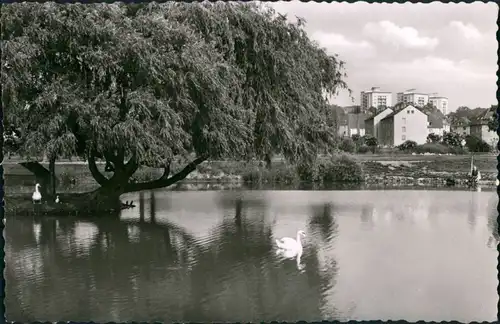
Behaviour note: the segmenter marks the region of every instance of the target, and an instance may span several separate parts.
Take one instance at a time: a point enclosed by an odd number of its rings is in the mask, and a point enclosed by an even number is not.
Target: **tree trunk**
[[[114,165],[114,175],[109,179],[101,173],[96,164],[96,159],[98,155],[96,152],[92,152],[89,157],[88,161],[90,171],[95,180],[102,186],[98,189],[88,194],[88,198],[90,202],[89,205],[94,209],[117,209],[121,208],[119,198],[121,194],[146,190],[152,190],[167,187],[186,178],[188,174],[195,170],[198,165],[206,160],[207,156],[203,155],[195,159],[180,171],[170,177],[170,164],[164,168],[164,174],[158,179],[153,181],[141,183],[130,183],[130,179],[138,168],[138,164],[133,156],[126,164],[122,163],[118,160],[113,161]],[[152,216],[154,223],[154,213]],[[154,194],[151,198],[154,200]],[[154,205],[154,201],[150,202]],[[152,210],[151,213],[156,212]]]
[[[54,199],[56,195],[56,184],[55,165],[56,157],[51,157],[49,161],[49,165],[50,181],[50,185],[49,192],[52,199]]]
[[[269,153],[267,155],[266,153],[265,159],[266,167],[267,169],[271,169],[272,165],[272,155],[273,154]]]

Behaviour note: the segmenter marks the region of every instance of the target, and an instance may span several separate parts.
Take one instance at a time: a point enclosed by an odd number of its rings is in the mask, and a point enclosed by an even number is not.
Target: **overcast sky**
[[[369,4],[365,2],[353,3],[306,3],[295,1],[270,4],[276,11],[287,14],[290,19],[299,16],[307,21],[306,29],[310,37],[314,39],[331,54],[337,53],[347,64],[348,84],[353,91],[355,104],[359,104],[360,91],[369,89],[373,86],[380,86],[381,90],[393,92],[394,101],[397,92],[413,88],[425,93],[436,93],[449,98],[449,108],[454,111],[458,106],[487,107],[496,103],[496,83],[497,57],[496,22],[498,9],[495,3],[463,3],[459,4],[435,2],[428,4]],[[332,101],[341,105],[353,105],[346,92],[341,94]]]

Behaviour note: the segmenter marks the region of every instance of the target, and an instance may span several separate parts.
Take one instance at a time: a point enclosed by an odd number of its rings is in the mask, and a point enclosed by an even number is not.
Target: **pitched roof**
[[[428,120],[429,124],[428,128],[443,128],[444,126],[444,122],[443,118],[439,115],[435,113],[432,113],[428,115]]]
[[[457,127],[467,126],[469,125],[471,121],[466,117],[462,117],[457,120],[453,120],[452,125],[452,126]]]
[[[486,110],[475,116],[470,120],[470,125],[487,125],[491,117],[492,118],[496,112],[496,111],[492,109],[486,109]]]
[[[388,107],[385,108],[385,109],[365,119],[365,121],[367,121],[373,119],[377,116],[379,115],[388,109],[390,109],[392,112],[392,109]]]
[[[409,107],[411,107],[425,114],[420,108],[409,105],[404,108],[396,111],[394,111],[381,120],[386,120],[392,118],[396,115],[403,111],[405,109]]]

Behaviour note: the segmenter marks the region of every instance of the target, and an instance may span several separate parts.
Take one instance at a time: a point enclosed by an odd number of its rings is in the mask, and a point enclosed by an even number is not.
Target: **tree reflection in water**
[[[261,321],[282,320],[286,321],[332,319],[339,318],[338,312],[328,307],[325,293],[330,292],[338,269],[334,259],[321,266],[318,257],[320,244],[306,245],[302,261],[305,265],[305,273],[300,273],[293,262],[281,262],[274,253],[273,227],[267,220],[265,199],[246,200],[237,198],[220,202],[221,210],[225,210],[226,217],[212,232],[208,241],[202,242],[193,237],[183,228],[164,220],[160,222],[156,219],[154,192],[149,201],[149,221],[145,218],[146,202],[143,193],[139,197],[139,221],[105,217],[85,220],[96,228],[96,234],[84,236],[88,242],[85,250],[77,249],[74,243],[84,221],[73,218],[42,218],[10,217],[6,234],[7,319],[22,321],[46,320],[107,321]],[[336,224],[330,206],[325,205],[321,211],[314,211],[310,220],[310,232],[319,235],[323,246],[332,246],[336,231]],[[32,267],[20,266],[13,259],[22,257],[35,263]],[[40,223],[40,240],[37,245],[33,231],[33,223]],[[38,272],[31,271],[36,265]]]
[[[497,197],[493,197],[495,198],[489,200],[488,205],[488,218],[487,225],[490,232],[491,233],[488,239],[487,244],[488,247],[493,247],[493,245],[498,245],[500,241],[500,235],[499,228],[498,219],[500,208],[500,203]]]
[[[311,252],[315,254],[315,259],[319,263],[317,272],[321,278],[322,284],[321,289],[321,293],[324,298],[321,306],[322,312],[326,318],[333,318],[341,320],[347,320],[350,314],[341,314],[335,306],[333,299],[335,282],[338,271],[338,265],[334,255],[334,248],[335,240],[338,235],[338,225],[336,217],[337,209],[335,205],[331,203],[326,203],[321,205],[312,206],[312,215],[309,220],[308,228],[311,236],[315,238]],[[352,308],[349,313],[353,310]]]

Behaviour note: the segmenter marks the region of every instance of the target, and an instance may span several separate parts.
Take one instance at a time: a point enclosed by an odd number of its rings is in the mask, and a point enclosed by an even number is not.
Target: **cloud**
[[[471,60],[462,60],[457,62],[446,58],[431,56],[427,56],[425,57],[416,59],[410,62],[392,63],[385,63],[381,65],[385,73],[395,77],[404,75],[411,76],[414,78],[424,79],[428,77],[432,77],[433,81],[446,81],[447,83],[462,82],[471,82],[481,80],[496,80],[496,74],[494,70],[480,70]]]
[[[471,23],[467,24],[465,24],[461,21],[451,21],[449,25],[453,28],[459,30],[466,39],[480,39],[482,36],[481,32]]]
[[[344,35],[339,34],[335,33],[328,33],[321,31],[316,31],[311,34],[310,37],[319,43],[320,46],[326,48],[330,55],[331,54],[337,53],[341,55],[351,54],[355,54],[362,57],[367,57],[375,55],[375,49],[372,44],[366,41],[356,41],[347,39]]]
[[[370,22],[365,25],[362,32],[367,36],[373,39],[380,40],[382,43],[391,44],[397,47],[401,46],[407,48],[412,48],[414,49],[419,48],[428,50],[432,50],[439,44],[439,40],[435,38],[420,36],[418,31],[414,28],[410,27],[401,27],[390,21],[385,20],[377,23]]]
[[[340,58],[346,62],[347,80],[349,87],[353,90],[358,104],[359,92],[376,85],[385,90],[396,92],[414,87],[420,91],[437,92],[441,95],[449,97],[451,110],[463,104],[472,107],[481,106],[485,107],[496,101],[496,85],[497,55],[498,43],[496,39],[498,6],[495,2],[453,3],[444,3],[436,1],[427,4],[406,2],[399,4],[357,2],[353,3],[342,2],[326,3],[292,1],[288,2],[281,2],[266,3],[282,13],[287,13],[291,20],[296,16],[305,18],[307,22],[305,29],[310,37],[314,39],[331,54],[338,53]],[[344,93],[335,99],[336,103],[343,105],[353,104]]]

